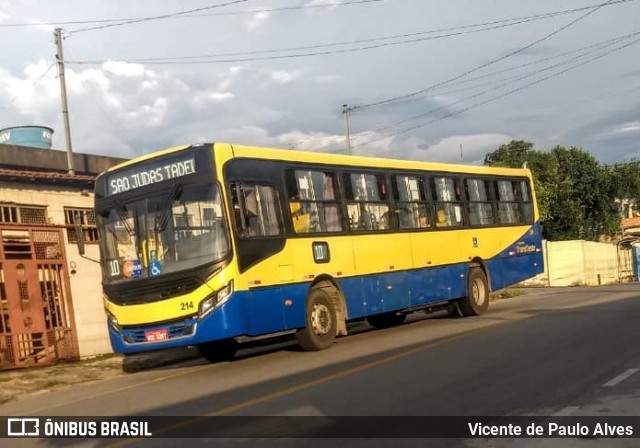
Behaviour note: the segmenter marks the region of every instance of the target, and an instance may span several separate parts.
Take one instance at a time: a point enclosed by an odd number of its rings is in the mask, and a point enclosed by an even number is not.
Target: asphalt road
[[[354,334],[338,340],[330,350],[312,353],[301,352],[291,343],[245,350],[231,363],[208,364],[200,359],[35,397],[0,406],[0,415],[145,416],[461,416],[640,415],[640,285],[628,285],[591,288],[551,289],[532,290],[525,296],[494,302],[485,317],[453,319],[414,315],[409,323],[396,328],[374,331],[363,325],[352,328]],[[469,441],[430,439],[429,445],[482,447],[523,446],[523,439],[512,445],[507,440]],[[206,421],[190,417],[179,425],[170,425],[163,431],[187,433],[191,428],[206,433]],[[157,446],[159,440],[131,441],[113,440],[92,441],[88,446]],[[615,445],[603,439],[588,441],[580,446],[637,446],[638,439],[618,439]],[[388,439],[383,443],[390,446],[425,446],[415,439]],[[383,419],[355,419],[353,423],[376,432]],[[383,440],[342,440],[344,446],[380,446]],[[280,446],[300,446],[301,440],[273,439],[262,442]],[[541,445],[542,441],[529,439],[528,446],[573,446],[558,438],[558,444]],[[225,439],[225,445],[256,444],[257,440]],[[70,441],[46,440],[43,445],[68,446]],[[193,439],[187,443],[198,446],[204,443]],[[326,446],[315,439],[316,446]]]

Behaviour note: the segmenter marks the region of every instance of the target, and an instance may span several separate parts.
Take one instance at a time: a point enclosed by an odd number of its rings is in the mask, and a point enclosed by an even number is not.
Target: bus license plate
[[[161,329],[157,330],[147,331],[145,333],[145,338],[147,342],[155,342],[167,340],[169,339],[167,330],[165,329]]]

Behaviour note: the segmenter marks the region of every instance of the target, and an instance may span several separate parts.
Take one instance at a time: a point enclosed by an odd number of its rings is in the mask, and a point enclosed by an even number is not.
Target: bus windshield
[[[155,195],[128,202],[122,199],[113,201],[110,207],[101,209],[99,203],[97,213],[100,236],[105,283],[120,283],[136,278],[154,277],[198,267],[226,257],[229,252],[229,240],[219,188],[215,183],[201,184],[174,184],[171,188],[160,191]]]

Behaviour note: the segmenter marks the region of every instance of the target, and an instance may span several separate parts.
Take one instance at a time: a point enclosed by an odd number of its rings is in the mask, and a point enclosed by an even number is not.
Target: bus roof
[[[402,170],[418,170],[478,174],[515,175],[530,175],[529,170],[524,168],[487,167],[487,166],[433,162],[362,156],[355,156],[343,154],[325,153],[313,151],[291,150],[242,145],[219,142],[214,144],[214,147],[224,146],[233,151],[233,157],[254,158],[269,160],[279,160],[293,162],[306,162],[319,164],[377,168],[387,168]],[[111,172],[138,163],[183,150],[193,146],[201,146],[199,145],[183,145],[153,152],[133,159],[113,167],[107,171]]]

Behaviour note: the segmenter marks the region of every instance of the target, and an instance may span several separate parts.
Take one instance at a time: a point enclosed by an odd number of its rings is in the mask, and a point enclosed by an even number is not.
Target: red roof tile
[[[622,220],[622,227],[625,228],[629,228],[640,227],[640,217],[634,217],[630,218],[626,218]]]
[[[58,172],[34,171],[3,168],[0,168],[0,176],[5,177],[14,177],[34,180],[38,179],[47,180],[57,180],[55,179],[74,181],[72,180],[81,181],[87,181],[94,182],[97,176],[81,174],[73,174]]]

